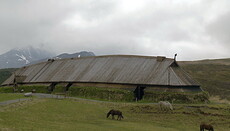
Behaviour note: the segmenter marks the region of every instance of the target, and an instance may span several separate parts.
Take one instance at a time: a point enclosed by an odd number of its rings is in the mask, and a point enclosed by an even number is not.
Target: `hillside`
[[[179,62],[179,63],[183,69],[187,72],[196,80],[200,83],[202,88],[206,91],[210,93],[210,95],[214,96],[218,96],[221,98],[228,98],[226,99],[230,100],[230,59],[217,59],[216,60],[212,60],[192,61],[185,61]]]
[[[13,72],[17,70],[16,68],[9,68],[7,69],[0,69],[0,84],[4,82],[7,78],[11,76]]]

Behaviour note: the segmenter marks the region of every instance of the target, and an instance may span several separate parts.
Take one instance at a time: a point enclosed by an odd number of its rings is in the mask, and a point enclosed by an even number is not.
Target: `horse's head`
[[[115,111],[113,109],[111,110],[107,113],[107,119],[110,115],[111,114]]]
[[[107,119],[109,117],[111,113],[109,111],[107,114]]]

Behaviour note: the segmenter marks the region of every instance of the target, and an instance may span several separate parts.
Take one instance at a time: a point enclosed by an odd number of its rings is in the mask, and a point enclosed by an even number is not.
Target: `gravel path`
[[[37,93],[33,93],[33,95],[39,98],[52,98],[61,99],[66,98],[62,95],[58,95],[50,94]],[[65,97],[68,98],[79,100],[89,101],[96,102],[110,103],[114,103],[113,102],[105,101],[96,100],[88,99],[73,97]]]
[[[33,96],[36,96],[38,98],[51,98],[62,99],[66,98],[62,95],[47,94],[41,93],[33,93]],[[32,98],[21,98],[19,99],[9,100],[1,102],[0,101],[0,106],[5,105],[6,105],[19,102],[31,99]],[[103,101],[95,100],[80,98],[72,97],[68,97],[68,98],[80,100],[90,101],[94,102],[98,102],[113,103],[111,102]]]

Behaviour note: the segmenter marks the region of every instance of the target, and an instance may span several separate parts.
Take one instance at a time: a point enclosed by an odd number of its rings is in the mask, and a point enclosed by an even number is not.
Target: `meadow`
[[[226,131],[230,130],[230,106],[226,104],[181,104],[173,105],[175,109],[173,112],[162,112],[158,110],[158,106],[155,104],[147,104],[132,102],[134,103],[116,102],[95,102],[83,100],[69,99],[42,99],[34,98],[34,99],[3,106],[0,106],[0,129],[9,131],[26,130],[43,130],[47,131],[68,130],[68,131],[75,130],[83,131],[87,130],[114,131],[148,131],[152,130],[159,131],[190,131],[199,130],[199,124],[202,122],[211,123],[217,131]],[[106,113],[111,109],[117,109],[122,111],[124,118],[120,121],[109,118],[106,118]]]

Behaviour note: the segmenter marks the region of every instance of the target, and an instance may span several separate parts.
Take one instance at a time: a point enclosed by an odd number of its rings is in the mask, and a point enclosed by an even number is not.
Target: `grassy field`
[[[23,94],[19,94],[7,93],[0,93],[0,102],[4,101],[17,99],[22,98],[24,98]]]
[[[71,131],[77,130],[82,131],[80,130],[111,131],[148,131],[152,130],[161,131],[190,131],[199,130],[199,126],[200,122],[212,123],[215,129],[219,131],[226,131],[230,130],[230,106],[223,104],[213,105],[215,104],[203,105],[174,105],[175,110],[171,113],[164,113],[158,111],[157,105],[152,104],[130,103],[106,103],[85,101],[70,99],[64,99],[60,100],[56,99],[35,99],[0,107],[0,130],[41,130],[54,131],[58,130],[62,131],[65,130]],[[120,121],[114,120],[110,118],[106,118],[106,113],[111,109],[120,109],[123,113],[124,119]]]

